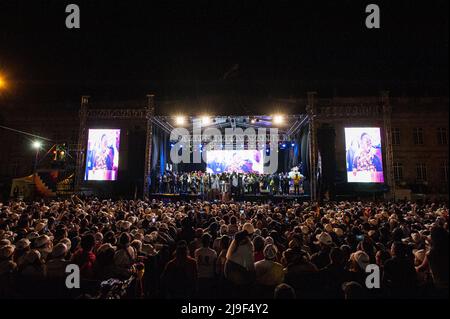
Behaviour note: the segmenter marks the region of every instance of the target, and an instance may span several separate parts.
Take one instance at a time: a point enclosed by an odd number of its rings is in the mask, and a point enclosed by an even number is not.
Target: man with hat
[[[66,267],[70,262],[65,258],[67,254],[68,250],[66,245],[62,243],[59,243],[54,246],[52,251],[49,257],[49,259],[46,265],[47,274],[48,278],[60,278],[65,277],[66,273],[65,272]]]
[[[52,243],[49,236],[45,235],[41,235],[34,240],[33,245],[34,249],[38,250],[40,252],[42,261],[43,260],[44,262],[52,251]]]
[[[265,287],[270,287],[272,292],[273,290],[272,288],[283,282],[284,277],[283,266],[276,261],[278,253],[278,250],[276,246],[272,244],[268,244],[270,245],[266,245],[263,251],[264,259],[255,263],[256,283]]]
[[[13,261],[13,257],[15,249],[14,245],[9,244],[1,247],[0,248],[0,276],[4,276],[3,275],[12,273],[17,267],[16,263]]]
[[[333,243],[332,238],[329,233],[325,232],[322,232],[318,234],[317,233],[316,238],[318,240],[313,243],[319,246],[319,251],[311,256],[311,262],[317,266],[317,268],[321,269],[328,265],[329,261],[329,256],[331,249],[331,247]]]

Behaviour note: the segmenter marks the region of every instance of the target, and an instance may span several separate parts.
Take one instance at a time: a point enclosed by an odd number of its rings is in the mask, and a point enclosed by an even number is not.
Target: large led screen
[[[350,128],[345,128],[346,166],[347,164],[347,181],[350,183],[383,183],[384,181],[382,159],[382,149],[380,132],[380,128],[376,127],[352,127]]]
[[[90,181],[113,181],[117,180],[117,175],[119,163],[120,135],[120,129],[89,129],[88,136],[88,141],[86,159],[85,180]]]
[[[263,150],[211,150],[206,153],[207,172],[212,173],[234,172],[241,173],[263,173],[264,163],[263,154]]]

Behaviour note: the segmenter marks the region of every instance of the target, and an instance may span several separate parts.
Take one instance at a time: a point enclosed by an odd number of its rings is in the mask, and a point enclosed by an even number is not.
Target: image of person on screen
[[[106,135],[104,133],[101,137],[99,148],[96,153],[95,155],[94,168],[96,170],[111,170],[113,169],[114,161],[114,148],[108,144],[108,140]]]
[[[353,172],[355,173],[359,171],[363,171],[378,172],[382,171],[382,164],[380,158],[376,155],[376,151],[372,144],[372,139],[370,135],[365,132],[361,134],[360,141],[360,147],[358,153],[354,155],[353,162]]]

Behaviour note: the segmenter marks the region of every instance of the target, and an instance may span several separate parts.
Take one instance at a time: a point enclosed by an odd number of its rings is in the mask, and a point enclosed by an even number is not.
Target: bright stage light
[[[185,123],[185,117],[180,115],[178,116],[176,116],[175,121],[177,125],[184,125]]]
[[[251,123],[254,124],[256,123],[256,119],[251,119]]]
[[[35,141],[32,143],[32,147],[36,149],[40,149],[42,145],[43,144],[39,141]]]
[[[275,115],[274,114],[273,119],[274,124],[282,124],[284,121],[284,117],[281,115]]]
[[[208,116],[202,116],[201,119],[203,125],[207,125],[211,123],[211,118]]]

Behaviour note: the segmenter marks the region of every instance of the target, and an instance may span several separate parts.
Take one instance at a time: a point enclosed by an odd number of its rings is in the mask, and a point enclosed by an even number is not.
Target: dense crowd
[[[133,282],[128,295],[139,298],[377,298],[411,298],[448,297],[448,207],[432,203],[424,204],[379,202],[357,202],[301,203],[294,201],[280,203],[220,202],[195,201],[191,202],[166,202],[158,201],[81,199],[75,196],[69,199],[26,203],[17,201],[0,204],[0,295],[4,298],[41,297],[57,292],[59,297],[68,295],[64,283],[67,264],[78,264],[81,275],[81,287],[73,297],[92,286],[91,296],[101,292],[101,283],[112,278]],[[370,264],[378,265],[380,272],[380,288],[370,289],[366,287],[366,267]]]
[[[247,194],[255,194],[268,193],[274,195],[285,195],[294,194],[298,195],[303,193],[303,183],[304,177],[299,171],[292,171],[288,173],[261,174],[252,172],[250,173],[217,173],[217,174],[199,171],[178,173],[167,171],[165,173],[157,175],[153,180],[152,192],[157,193],[166,193],[175,194],[179,193],[200,194],[213,199],[222,193],[229,193],[236,196]]]

